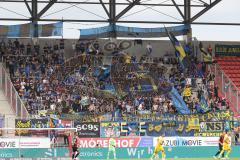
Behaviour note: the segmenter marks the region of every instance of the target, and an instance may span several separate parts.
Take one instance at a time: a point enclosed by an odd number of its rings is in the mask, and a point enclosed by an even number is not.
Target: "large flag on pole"
[[[173,34],[174,33],[169,32],[165,26],[165,28],[166,32],[172,44],[175,49],[175,50],[177,53],[177,57],[179,58],[179,62],[185,67],[187,68],[188,66],[187,57],[186,53],[181,44]]]
[[[206,51],[205,50],[201,41],[199,44],[199,49],[200,49],[203,61],[204,62],[212,62],[212,56]]]

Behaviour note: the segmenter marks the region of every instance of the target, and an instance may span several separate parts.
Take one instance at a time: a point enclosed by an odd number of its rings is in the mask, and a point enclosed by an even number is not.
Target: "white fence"
[[[219,65],[215,64],[209,66],[210,71],[214,73],[215,75],[215,82],[216,84],[219,88],[219,92],[220,96],[225,97],[229,102],[229,104],[232,110],[237,114],[234,115],[240,115],[240,90],[231,80],[221,69]]]
[[[0,64],[0,87],[2,90],[4,95],[6,96],[7,100],[11,106],[14,113],[17,117],[26,118],[29,116],[28,111],[27,111],[25,106],[23,102],[19,96],[17,91],[16,91],[14,86],[13,85],[9,76],[9,75],[6,70],[3,66],[4,65]]]

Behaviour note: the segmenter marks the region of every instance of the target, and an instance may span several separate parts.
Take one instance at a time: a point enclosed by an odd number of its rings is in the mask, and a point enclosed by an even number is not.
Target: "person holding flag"
[[[165,26],[165,30],[169,38],[172,43],[172,44],[175,49],[177,58],[178,58],[180,64],[183,69],[188,68],[190,63],[186,53],[184,49],[181,44],[173,34],[174,33],[169,32]]]
[[[210,52],[205,51],[204,47],[203,46],[202,42],[199,43],[199,48],[201,52],[203,62],[207,63],[211,63],[212,61],[212,56]]]

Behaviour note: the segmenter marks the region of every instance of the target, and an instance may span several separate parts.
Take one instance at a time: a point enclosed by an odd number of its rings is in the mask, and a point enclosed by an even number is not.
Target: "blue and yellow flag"
[[[200,99],[200,106],[203,111],[203,113],[207,113],[205,112],[209,111],[209,107],[208,106],[207,101],[203,95],[202,95]]]
[[[178,112],[178,113],[183,114],[190,114],[190,111],[188,107],[182,97],[174,87],[172,87],[172,89],[170,93],[172,101],[175,107]]]
[[[178,57],[180,61],[183,65],[185,67],[187,66],[186,62],[184,62],[187,56],[186,53],[181,44],[176,38],[173,34],[174,33],[169,32],[165,26],[165,28],[166,32],[169,38],[172,43],[172,44],[175,49],[177,53],[177,57]]]
[[[203,58],[203,62],[209,63],[207,62],[212,62],[212,56],[206,51],[205,50],[202,43],[200,41],[199,46],[199,48],[201,52]]]

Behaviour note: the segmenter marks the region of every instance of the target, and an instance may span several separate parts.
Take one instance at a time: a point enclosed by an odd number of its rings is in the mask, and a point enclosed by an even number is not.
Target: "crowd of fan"
[[[88,112],[92,114],[117,113],[121,116],[126,115],[132,115],[138,113],[178,113],[174,105],[169,94],[158,88],[166,88],[170,84],[176,88],[183,98],[192,113],[201,113],[200,100],[202,95],[206,98],[210,111],[214,111],[224,109],[228,109],[228,104],[224,98],[219,97],[218,92],[218,88],[214,84],[214,75],[207,71],[205,64],[192,59],[192,64],[188,70],[182,72],[176,58],[166,56],[158,58],[142,56],[138,61],[136,57],[126,54],[112,58],[112,66],[110,66],[110,75],[109,75],[100,80],[99,76],[104,72],[103,59],[101,52],[100,47],[93,47],[88,41],[86,45],[78,40],[73,48],[77,54],[74,58],[64,59],[64,41],[60,40],[53,45],[45,44],[43,47],[38,44],[33,45],[29,43],[25,44],[21,43],[17,40],[13,41],[9,40],[8,42],[0,41],[0,52],[7,67],[12,81],[21,98],[23,99],[30,114],[37,115],[41,110],[50,111],[60,115],[63,113],[69,113]],[[143,91],[137,87],[141,80],[152,85],[152,91]],[[134,79],[126,78],[130,73],[143,72],[147,72],[147,77],[138,77]],[[112,91],[118,94],[107,91],[107,86],[113,87]],[[100,73],[96,75],[98,69]]]

